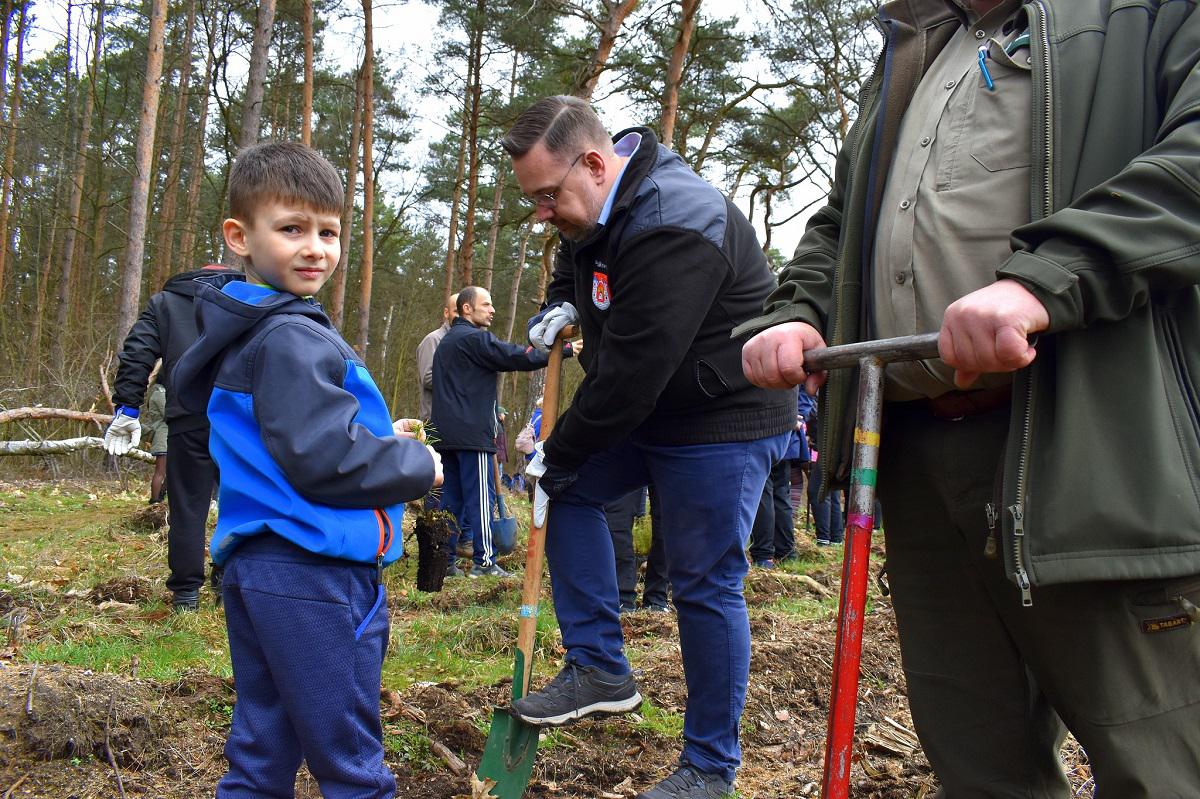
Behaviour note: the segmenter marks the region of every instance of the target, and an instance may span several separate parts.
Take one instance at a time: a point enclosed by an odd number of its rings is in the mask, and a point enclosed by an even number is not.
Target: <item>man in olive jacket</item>
[[[745,374],[761,386],[824,385],[822,458],[833,486],[846,483],[853,430],[854,372],[807,373],[801,353],[807,348],[940,329],[940,361],[888,367],[879,480],[892,588],[913,715],[920,738],[948,797],[1070,796],[1056,756],[1066,725],[1088,753],[1099,799],[1200,796],[1200,485],[1200,14],[1194,2],[1091,0],[912,0],[884,4],[881,13],[887,44],[842,151],[828,204],[815,215],[761,317],[738,329],[759,332],[742,351]]]

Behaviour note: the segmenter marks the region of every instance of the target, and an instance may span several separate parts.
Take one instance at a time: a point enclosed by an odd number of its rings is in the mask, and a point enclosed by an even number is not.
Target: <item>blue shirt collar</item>
[[[630,161],[626,160],[618,173],[597,221],[598,225],[602,226],[607,223],[611,210],[616,198],[623,174]],[[624,136],[614,144],[614,149],[617,155],[628,158],[634,154],[640,145],[642,138],[641,133],[631,132]]]

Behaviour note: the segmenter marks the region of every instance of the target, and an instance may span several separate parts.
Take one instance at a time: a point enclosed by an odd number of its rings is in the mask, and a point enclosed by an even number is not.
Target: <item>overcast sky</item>
[[[429,143],[445,135],[446,108],[418,95],[416,90],[433,70],[441,68],[432,58],[437,45],[439,11],[433,6],[412,0],[408,2],[378,2],[374,8],[375,39],[378,50],[398,75],[413,76],[408,86],[399,87],[415,117],[416,138],[408,149],[409,160],[418,168],[424,161]],[[346,16],[331,22],[331,29],[325,35],[325,59],[341,63],[348,70],[361,62],[362,35],[359,5],[351,2],[345,6]],[[50,0],[37,3],[34,9],[35,19],[27,45],[28,52],[34,56],[61,41],[66,27],[67,0]],[[742,0],[704,0],[701,12],[708,18],[736,17],[747,32],[754,23],[753,8]],[[650,121],[635,117],[618,95],[598,103],[598,111],[612,131]],[[774,230],[772,245],[786,256],[790,255],[803,232],[808,213],[803,213],[787,224]],[[828,187],[821,187],[806,195],[795,190],[789,203],[776,202],[776,218],[784,218],[798,208],[819,198]],[[85,31],[91,12],[90,4],[84,8],[89,18],[81,21],[80,6],[74,5],[73,27]],[[398,176],[394,185],[410,185],[415,176]],[[747,195],[735,198],[744,211],[748,210]],[[234,78],[238,70],[236,61],[231,61],[230,75]],[[602,83],[598,96],[605,95]],[[86,41],[77,46],[83,51]],[[761,238],[762,226],[756,223]]]

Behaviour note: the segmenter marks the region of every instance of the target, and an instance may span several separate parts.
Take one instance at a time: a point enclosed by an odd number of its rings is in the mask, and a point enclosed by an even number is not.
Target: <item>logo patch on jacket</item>
[[[594,271],[593,275],[592,298],[593,303],[599,310],[605,310],[611,305],[611,298],[608,280],[608,276],[605,272]]]

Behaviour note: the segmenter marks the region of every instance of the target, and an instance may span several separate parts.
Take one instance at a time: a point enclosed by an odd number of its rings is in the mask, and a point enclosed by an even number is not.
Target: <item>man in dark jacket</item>
[[[744,327],[761,331],[745,348],[745,371],[759,386],[824,385],[820,461],[830,483],[845,484],[850,458],[854,372],[806,373],[802,352],[814,346],[938,330],[941,360],[888,366],[878,488],[886,518],[887,564],[914,723],[946,797],[1070,797],[1057,755],[1066,725],[1088,753],[1097,799],[1200,796],[1200,657],[1200,348],[1200,13],[1195,2],[1087,0],[906,0],[881,7],[888,43],[842,151],[828,204],[815,215],[761,316]]]
[[[450,511],[458,521],[460,536],[470,536],[473,543],[473,565],[468,576],[509,576],[497,563],[491,528],[491,498],[495,489],[491,479],[491,463],[496,451],[496,428],[497,372],[532,371],[542,368],[549,362],[546,353],[503,342],[488,331],[495,313],[489,291],[470,285],[457,293],[457,314],[434,354],[432,370],[433,400],[431,423],[436,449],[442,457],[445,480],[442,489],[442,507]],[[449,545],[451,576],[460,573],[454,563],[457,535]]]
[[[193,300],[197,285],[195,279],[202,276],[221,285],[230,280],[243,280],[242,274],[218,265],[209,265],[200,270],[178,274],[167,281],[162,291],[154,294],[129,332],[122,347],[112,400],[116,408],[115,418],[105,435],[105,446],[111,452],[122,452],[135,445],[140,434],[138,418],[151,374],[158,358],[164,361],[157,379],[167,390],[166,419],[168,434],[166,483],[169,514],[167,588],[173,592],[173,607],[177,612],[197,609],[200,587],[204,581],[205,547],[205,524],[217,474],[208,450],[209,423],[205,412],[192,413],[184,409],[169,382],[176,362],[197,337]]]
[[[753,387],[740,372],[740,341],[730,337],[732,327],[758,313],[773,281],[752,227],[738,209],[659,142],[648,128],[629,129],[611,139],[591,107],[576,97],[550,97],[526,109],[501,144],[513,158],[514,174],[540,220],[555,225],[563,237],[545,310],[530,322],[530,342],[547,347],[563,324],[580,323],[587,346],[580,356],[586,375],[571,404],[526,471],[539,478],[534,516],[549,512],[546,545],[556,613],[567,652],[567,665],[549,686],[514,703],[513,712],[530,724],[557,725],[596,713],[633,711],[642,700],[624,655],[613,545],[602,514],[605,503],[652,482],[661,500],[666,559],[677,611],[688,696],[682,761],[676,773],[639,796],[648,799],[719,797],[731,792],[740,756],[738,729],[749,673],[749,624],[741,586],[747,570],[744,548],[768,470],[783,454],[794,420],[795,394]]]

